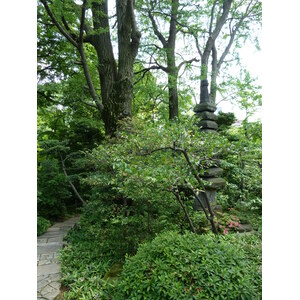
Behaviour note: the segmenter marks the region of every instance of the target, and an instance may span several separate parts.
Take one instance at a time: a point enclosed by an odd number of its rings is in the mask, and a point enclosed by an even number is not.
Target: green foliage
[[[254,236],[229,235],[225,237],[208,235],[199,236],[191,233],[180,235],[175,232],[166,232],[153,240],[140,246],[136,255],[126,260],[120,280],[114,292],[113,299],[261,299],[261,255],[260,240]]]
[[[257,213],[261,213],[262,205],[261,199],[262,197],[261,191],[262,177],[262,155],[261,150],[262,137],[261,122],[255,122],[251,123],[244,121],[241,127],[234,127],[224,133],[224,134],[230,142],[230,145],[222,157],[222,166],[224,170],[223,176],[227,182],[225,189],[221,193],[226,197],[227,201],[222,201],[222,205],[225,207],[240,206],[240,205],[245,206],[250,210],[256,211]]]
[[[49,227],[51,226],[51,222],[48,220],[42,217],[38,216],[37,219],[37,236],[39,236],[46,232]]]
[[[238,77],[228,76],[223,82],[219,84],[218,90],[223,98],[224,101],[230,99],[230,102],[234,104],[239,106],[240,109],[246,112],[246,120],[256,112],[258,108],[262,106],[261,86],[257,84],[257,78],[253,78],[250,73],[246,69],[242,69]]]
[[[177,230],[186,230],[189,226],[182,209],[172,191],[174,189],[180,193],[186,208],[197,228],[201,229],[203,223],[198,214],[192,208],[194,202],[192,188],[196,192],[201,189],[192,172],[182,152],[174,151],[173,149],[184,149],[188,154],[191,165],[201,173],[207,165],[212,164],[209,160],[215,150],[223,147],[227,144],[222,137],[216,139],[214,134],[201,133],[190,118],[190,121],[167,124],[135,121],[134,126],[134,134],[121,131],[115,139],[111,139],[101,145],[87,156],[87,161],[95,171],[90,173],[82,182],[90,186],[91,193],[90,202],[85,208],[84,219],[86,215],[87,222],[96,222],[99,227],[107,229],[102,235],[104,252],[112,250],[117,257],[122,257],[127,253],[135,253],[139,243],[157,233],[172,229]]]
[[[64,217],[67,211],[66,208],[66,202],[71,198],[71,194],[68,186],[64,176],[59,170],[59,164],[57,160],[53,159],[45,159],[39,164],[38,171],[38,200],[37,204],[38,214],[43,217],[52,220],[56,220]]]
[[[85,176],[88,169],[86,165],[82,151],[95,147],[103,138],[103,124],[99,119],[95,117],[95,113],[90,111],[83,106],[78,106],[74,109],[67,106],[58,106],[44,100],[49,96],[54,102],[68,104],[68,93],[72,95],[70,90],[74,89],[74,85],[66,81],[66,83],[45,84],[39,87],[39,91],[43,94],[38,97],[40,99],[38,111],[38,189],[39,193],[38,202],[38,214],[51,220],[55,220],[63,218],[69,210],[70,212],[77,208],[79,202],[70,186],[69,179],[77,189],[80,195],[85,199],[89,197],[89,192],[84,185],[80,185],[80,178]],[[64,173],[62,167],[62,158],[64,161],[68,178]]]
[[[143,32],[138,60],[135,64],[135,79],[132,104],[134,120],[130,129],[119,131],[113,139],[104,140],[104,125],[89,94],[78,51],[62,36],[51,22],[42,5],[38,3],[38,225],[38,234],[44,232],[50,224],[46,219],[53,221],[64,217],[72,206],[77,206],[75,194],[70,187],[70,181],[88,203],[84,206],[81,221],[78,227],[70,232],[67,238],[68,244],[62,251],[62,282],[69,289],[65,294],[66,299],[191,299],[258,299],[260,295],[261,276],[259,268],[261,261],[260,240],[252,236],[226,235],[236,230],[240,222],[250,222],[256,230],[261,231],[261,123],[248,123],[248,118],[261,104],[260,87],[247,71],[242,71],[238,79],[227,75],[232,60],[239,63],[238,50],[247,40],[252,38],[250,27],[260,21],[260,2],[249,8],[250,15],[246,16],[237,34],[228,58],[219,73],[223,76],[223,82],[217,87],[222,96],[231,97],[248,115],[241,128],[233,128],[234,115],[219,113],[219,135],[200,133],[192,118],[187,118],[192,102],[192,95],[196,94],[185,81],[189,78],[200,79],[198,66],[181,62],[198,56],[198,52],[191,46],[197,36],[201,52],[208,37],[210,19],[214,28],[222,10],[223,1],[180,1],[177,22],[177,35],[183,43],[176,43],[175,64],[181,67],[178,75],[179,123],[168,123],[168,110],[167,75],[156,67],[165,66],[171,53],[169,47],[159,47],[160,43],[154,33],[147,10],[151,10],[161,32],[167,40],[171,1],[163,1],[135,1],[138,10],[137,27]],[[190,228],[181,206],[173,193],[178,193],[198,233],[210,233],[210,225],[202,212],[193,211],[193,192],[200,192],[202,187],[193,174],[193,168],[201,175],[207,167],[215,165],[213,158],[217,151],[221,159],[227,186],[218,196],[217,202],[225,208],[234,206],[238,210],[216,214],[218,225],[225,237],[205,235],[201,236],[185,233]],[[58,20],[72,37],[79,33],[81,15],[80,5],[71,0],[55,0],[48,4]],[[230,31],[234,29],[245,12],[245,3],[233,2],[227,24],[222,29],[215,45],[220,58],[230,39]],[[85,43],[84,48],[92,81],[96,87],[99,80],[99,64],[95,50],[92,45]],[[89,0],[85,23],[87,30],[92,24]],[[111,278],[117,278],[122,268],[126,254],[135,256],[127,259],[120,282]],[[100,28],[90,34],[107,32],[108,28]],[[188,153],[190,166],[182,153]],[[214,19],[210,14],[216,4]],[[210,64],[204,71],[210,75]],[[112,35],[117,39],[115,26]],[[98,12],[101,17],[106,17],[103,12]],[[102,92],[96,88],[99,98]],[[174,84],[175,75],[170,82]]]
[[[234,113],[228,112],[230,113],[224,113],[220,111],[219,113],[218,111],[218,117],[217,122],[218,126],[218,130],[228,130],[232,124],[236,121],[236,117],[235,117]]]
[[[70,231],[65,239],[68,243],[60,253],[60,257],[59,258],[62,263],[61,271],[62,275],[62,284],[68,287],[68,291],[64,293],[64,299],[71,299],[75,300],[80,299],[98,299],[99,293],[102,289],[105,283],[102,278],[114,262],[114,261],[102,255],[101,243],[99,239],[99,233],[101,232],[98,227],[86,227],[82,221],[75,229]]]

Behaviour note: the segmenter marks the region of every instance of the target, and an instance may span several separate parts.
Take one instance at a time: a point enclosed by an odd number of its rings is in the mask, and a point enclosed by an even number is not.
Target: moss
[[[117,279],[120,275],[123,269],[123,265],[122,264],[117,262],[118,263],[114,263],[113,265],[106,274],[105,274],[103,279],[106,280],[112,280]]]

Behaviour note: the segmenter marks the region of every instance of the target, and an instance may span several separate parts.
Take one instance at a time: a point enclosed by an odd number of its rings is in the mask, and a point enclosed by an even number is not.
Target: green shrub
[[[260,240],[255,236],[243,236],[235,234],[225,236],[199,235],[188,233],[181,235],[175,232],[167,232],[155,238],[152,242],[141,245],[136,255],[126,260],[119,283],[115,290],[113,299],[229,299],[261,299],[261,276],[260,265],[261,259]]]
[[[91,225],[88,226],[79,222],[79,225],[75,228],[69,231],[65,239],[69,242],[60,252],[59,258],[61,262],[61,272],[62,276],[61,281],[63,286],[67,287],[67,291],[64,294],[64,299],[74,300],[83,299],[99,299],[98,296],[101,295],[103,286],[103,278],[105,274],[115,262],[103,255],[101,244],[99,237],[102,229]]]
[[[38,216],[37,219],[37,235],[39,236],[46,232],[47,230],[51,225],[50,221],[42,217]]]
[[[226,181],[227,183],[225,187],[218,196],[219,203],[225,208],[243,206],[249,210],[253,210],[259,214],[261,214],[262,201],[261,200],[262,196],[261,192],[262,188],[262,157],[261,146],[262,140],[261,131],[262,127],[260,122],[251,122],[243,121],[242,126],[238,127],[233,127],[226,131],[219,133],[225,136],[230,142],[227,149],[223,152],[222,157],[221,166],[224,170],[222,176]]]
[[[66,202],[70,199],[72,195],[70,191],[64,175],[60,172],[59,168],[59,164],[58,160],[54,159],[46,159],[40,163],[38,169],[38,178],[37,182],[38,192],[37,207],[39,215],[52,221],[63,219],[67,212],[66,206]]]

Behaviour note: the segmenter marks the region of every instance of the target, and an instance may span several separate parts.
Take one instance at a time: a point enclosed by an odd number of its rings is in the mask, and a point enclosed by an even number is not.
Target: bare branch
[[[210,222],[214,233],[217,234],[217,229],[214,222],[213,217],[214,219],[214,214],[210,205],[209,199],[206,190],[205,186],[198,174],[198,173],[195,167],[191,162],[188,153],[186,149],[179,148],[175,146],[175,142],[173,146],[173,147],[168,146],[155,149],[147,152],[145,155],[148,155],[158,151],[166,150],[170,150],[179,153],[183,154],[186,161],[193,175],[197,181],[199,185],[203,191],[203,193],[208,210],[210,214],[209,217],[207,213],[206,214],[207,218]],[[194,188],[192,187],[193,192],[200,203],[200,204],[203,208],[203,205],[200,200]]]
[[[202,58],[203,55],[199,45],[199,41],[197,35],[195,34],[193,34],[194,37],[197,50],[201,58]]]
[[[192,222],[191,218],[190,218],[185,206],[184,205],[179,192],[173,190],[172,192],[176,198],[177,200],[180,204],[189,223],[190,226],[193,233],[196,233],[196,230]]]
[[[199,59],[195,58],[191,58],[193,59],[182,61],[178,66],[178,72],[180,70],[183,65],[187,64],[191,64],[193,62],[199,62]]]
[[[219,0],[215,0],[212,7],[211,12],[211,16],[209,28],[209,35],[213,34],[212,33],[212,28],[214,16],[215,8],[218,1]]]
[[[164,48],[168,47],[167,46],[167,42],[163,35],[161,33],[158,29],[158,27],[154,18],[151,11],[149,9],[148,13],[148,17],[150,18],[153,28],[155,34],[159,39],[161,42]]]
[[[143,70],[138,71],[134,73],[135,75],[140,74],[142,73],[141,79],[140,77],[136,82],[133,83],[136,84],[141,81],[150,70],[157,70],[162,69],[158,66],[152,66],[148,68],[144,68]]]
[[[59,154],[62,166],[63,172],[66,178],[72,189],[78,198],[82,203],[84,206],[86,203],[86,201],[84,201],[73,184],[70,179],[66,171],[65,163],[64,162],[65,160],[63,159],[61,154]]]
[[[79,101],[86,105],[97,109],[98,107],[94,104],[83,101],[85,100],[79,99]]]

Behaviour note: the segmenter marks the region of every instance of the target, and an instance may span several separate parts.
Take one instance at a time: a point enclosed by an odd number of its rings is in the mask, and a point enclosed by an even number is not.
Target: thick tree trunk
[[[168,74],[168,79],[169,99],[169,120],[173,120],[178,119],[179,114],[178,107],[178,97],[177,82],[178,78],[177,71],[176,69],[171,71]]]
[[[178,74],[178,68],[176,67],[175,56],[175,49],[176,35],[177,21],[179,2],[179,0],[172,0],[171,15],[170,25],[169,32],[169,38],[167,44],[167,62],[168,78],[169,100],[169,120],[173,120],[178,119],[179,115],[178,106],[178,92],[177,88]]]
[[[114,57],[110,34],[108,18],[108,10],[107,1],[103,1],[102,3],[96,2],[92,2],[93,24],[95,33],[89,38],[96,51],[98,58],[98,67],[100,82],[103,107],[102,117],[105,125],[105,133],[108,135],[112,135],[116,131],[117,121],[117,108],[116,93],[117,67]],[[104,28],[107,32],[102,32]]]
[[[99,72],[103,110],[102,117],[105,124],[105,131],[107,135],[114,135],[118,127],[119,121],[125,118],[132,118],[132,112],[133,80],[133,65],[137,52],[140,38],[140,34],[137,29],[134,15],[133,0],[120,0],[116,1],[118,29],[118,46],[119,52],[118,69],[114,57],[109,28],[107,0],[101,3],[97,2],[92,2],[93,21],[95,34],[91,35],[88,40],[95,48],[97,53],[99,64]],[[107,32],[102,32],[104,28]]]
[[[118,93],[118,100],[120,104],[120,111],[119,113],[120,119],[127,118],[131,118],[132,114],[132,110],[131,101],[133,94],[133,64],[134,58],[132,54],[131,45],[132,24],[131,21],[131,10],[130,1],[126,0],[118,0],[117,3],[118,34],[119,48],[119,58],[118,87],[117,85]]]
[[[118,69],[114,56],[111,39],[108,15],[108,0],[96,1],[91,2],[93,25],[93,30],[90,25],[85,23],[85,17],[87,6],[87,0],[83,0],[81,7],[81,18],[80,23],[79,36],[69,32],[69,27],[65,20],[63,21],[65,28],[58,21],[48,5],[46,0],[41,0],[48,14],[55,25],[62,35],[66,37],[71,44],[78,49],[83,67],[89,90],[98,110],[102,117],[105,125],[105,131],[107,135],[114,135],[117,129],[118,121],[126,117],[132,117],[132,111],[131,104],[133,92],[133,65],[138,49],[141,35],[137,28],[134,12],[134,0],[117,0],[116,5],[117,9],[119,64]],[[83,42],[88,42],[92,44],[96,51],[98,59],[98,67],[101,90],[101,102],[96,92],[88,69],[88,65],[83,45]]]

